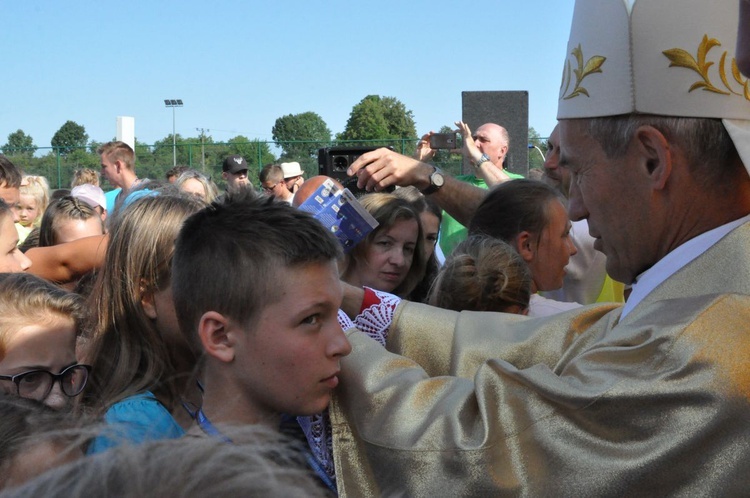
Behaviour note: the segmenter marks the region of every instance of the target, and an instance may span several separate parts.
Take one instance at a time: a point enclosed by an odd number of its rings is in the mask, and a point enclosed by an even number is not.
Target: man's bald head
[[[485,123],[477,128],[473,135],[475,143],[481,152],[487,155],[496,166],[502,167],[509,148],[510,139],[507,130],[503,127],[494,123]]]

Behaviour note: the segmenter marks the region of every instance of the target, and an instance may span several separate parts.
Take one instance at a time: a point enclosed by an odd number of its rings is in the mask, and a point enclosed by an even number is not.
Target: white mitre
[[[636,113],[670,116],[721,118],[735,144],[746,167],[750,173],[750,83],[741,74],[735,60],[739,4],[738,0],[576,0],[560,94],[558,119],[597,117]]]

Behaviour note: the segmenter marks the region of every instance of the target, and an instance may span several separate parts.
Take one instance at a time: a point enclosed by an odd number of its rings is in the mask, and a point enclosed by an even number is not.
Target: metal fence
[[[349,147],[358,146],[374,147],[391,146],[398,152],[407,155],[413,155],[418,138],[408,139],[384,140],[335,141],[326,142],[316,141],[292,141],[286,142],[256,141],[215,143],[177,142],[175,147],[171,142],[153,145],[136,144],[136,172],[140,178],[165,179],[166,172],[176,164],[183,165],[202,172],[211,177],[220,188],[224,187],[221,168],[224,158],[232,154],[242,155],[249,164],[248,176],[254,184],[258,185],[258,174],[263,165],[276,162],[295,161],[300,163],[307,177],[318,175],[317,150],[322,147],[343,146]],[[36,147],[32,149],[3,149],[4,154],[27,174],[45,176],[52,188],[69,188],[75,170],[86,168],[100,171],[100,159],[96,152],[96,143],[85,147],[60,148],[52,147]],[[460,154],[453,154],[440,150],[433,161],[444,170],[453,175],[462,174],[462,158]],[[532,155],[530,159],[531,167],[541,167],[541,162]],[[285,156],[283,150],[304,150],[294,155]],[[111,187],[103,184],[105,190]]]

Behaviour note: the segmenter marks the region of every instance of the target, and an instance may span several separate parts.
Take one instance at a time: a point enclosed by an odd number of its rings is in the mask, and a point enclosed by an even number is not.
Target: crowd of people
[[[272,163],[261,169],[256,190],[242,156],[228,156],[223,163],[224,193],[201,172],[176,166],[162,179],[138,179],[134,149],[119,140],[100,146],[101,171],[77,170],[70,189],[51,190],[44,177],[23,174],[6,156],[0,160],[0,496],[223,496],[249,494],[304,496],[663,495],[741,495],[750,483],[750,385],[748,373],[750,302],[750,97],[741,74],[702,75],[704,86],[694,85],[695,74],[712,66],[685,63],[695,49],[701,62],[718,43],[734,68],[745,67],[750,47],[740,47],[735,60],[737,1],[656,0],[577,0],[568,50],[570,71],[561,88],[557,127],[551,131],[542,180],[516,178],[504,169],[510,141],[502,125],[456,123],[466,163],[474,165],[474,175],[453,178],[432,164],[431,131],[419,140],[414,158],[383,148],[362,154],[347,170],[366,194],[356,201],[375,223],[355,247],[344,247],[326,222],[299,208],[326,178],[305,179],[299,162]],[[750,3],[741,0],[741,20],[750,21]],[[99,176],[114,188],[105,194]]]

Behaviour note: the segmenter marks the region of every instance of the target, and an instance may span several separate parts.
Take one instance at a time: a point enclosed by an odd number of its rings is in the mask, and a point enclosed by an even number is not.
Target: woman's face
[[[103,227],[101,218],[98,216],[94,216],[85,220],[77,219],[71,219],[63,221],[57,226],[55,239],[57,244],[62,244],[90,236],[103,235]]]
[[[21,194],[19,203],[17,208],[19,223],[25,227],[29,227],[36,220],[40,213],[39,206],[35,197],[27,194]]]
[[[571,256],[578,252],[570,237],[571,225],[565,208],[562,203],[557,200],[549,202],[548,211],[549,222],[539,235],[538,240],[531,240],[530,247],[533,254],[527,261],[531,270],[534,283],[537,291],[555,290],[562,287],[565,270]]]
[[[419,227],[416,219],[397,220],[391,227],[380,229],[365,249],[363,263],[357,265],[357,271],[358,284],[387,292],[391,292],[399,286],[405,279],[411,267],[419,233]]]
[[[423,242],[426,262],[434,253],[436,242],[437,244],[440,225],[440,220],[434,213],[427,211],[423,211],[420,215],[420,221],[422,225],[423,233]]]
[[[202,200],[206,201],[206,193],[202,183],[198,180],[194,178],[191,178],[184,181],[180,187],[180,190],[194,195]]]
[[[30,323],[9,334],[5,342],[5,354],[0,361],[0,375],[12,376],[35,370],[44,370],[57,374],[69,366],[76,364],[76,335],[74,322],[71,318],[54,316],[52,320],[45,320],[38,323]],[[43,399],[38,400],[55,409],[70,409],[73,400],[61,391],[60,381],[55,381],[48,395]],[[17,394],[16,386],[12,381],[3,379],[0,383],[0,389],[11,394]]]

